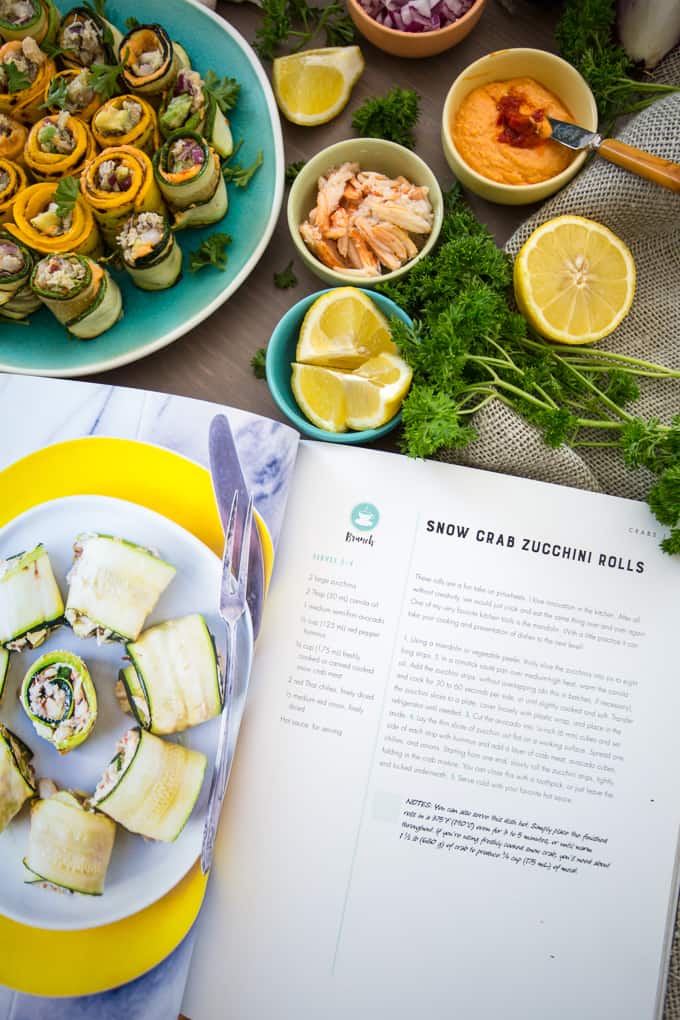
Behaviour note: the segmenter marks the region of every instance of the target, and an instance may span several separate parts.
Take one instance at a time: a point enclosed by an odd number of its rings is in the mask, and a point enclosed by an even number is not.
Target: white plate
[[[95,639],[81,640],[66,626],[57,629],[43,645],[30,652],[12,653],[4,700],[0,706],[0,720],[33,749],[36,775],[52,778],[59,786],[92,792],[114,752],[117,740],[135,721],[120,710],[113,692],[124,652],[123,644],[97,645]],[[209,762],[200,797],[178,841],[168,844],[148,842],[118,826],[103,896],[60,893],[24,883],[29,875],[21,864],[28,844],[30,808],[26,805],[0,836],[0,912],[25,924],[48,929],[83,929],[111,923],[140,910],[164,895],[184,876],[199,855],[219,722],[215,719],[170,738],[207,754]],[[72,563],[72,545],[77,533],[88,530],[114,534],[155,549],[178,570],[145,626],[196,611],[204,615],[220,649],[224,648],[224,625],[216,612],[221,566],[218,557],[195,537],[163,516],[130,502],[95,495],[64,498],[41,504],[14,519],[0,533],[0,557],[5,558],[43,542],[65,599],[67,590],[65,577]],[[50,744],[38,736],[18,700],[18,690],[28,666],[45,652],[58,649],[73,651],[85,659],[96,687],[99,712],[94,730],[84,743],[62,758]],[[245,617],[239,640],[240,668],[250,668],[249,617]]]

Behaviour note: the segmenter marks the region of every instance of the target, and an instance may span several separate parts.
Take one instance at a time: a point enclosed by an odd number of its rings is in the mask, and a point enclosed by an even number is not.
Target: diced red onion
[[[434,31],[452,24],[466,13],[472,7],[475,0],[359,0],[362,7],[369,16],[386,27],[401,31],[414,32]]]

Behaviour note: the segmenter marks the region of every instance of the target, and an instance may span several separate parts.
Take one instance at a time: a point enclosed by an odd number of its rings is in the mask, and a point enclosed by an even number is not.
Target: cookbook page
[[[259,649],[207,903],[203,911],[183,1011],[197,1019],[311,1018],[447,1016],[540,1020],[548,1016],[645,1020],[659,1015],[676,886],[680,686],[673,656],[680,564],[659,550],[662,534],[643,504],[459,467],[306,443],[301,446]]]

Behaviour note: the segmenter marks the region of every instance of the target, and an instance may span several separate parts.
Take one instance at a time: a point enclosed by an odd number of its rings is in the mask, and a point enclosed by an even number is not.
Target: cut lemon
[[[344,432],[348,429],[361,430],[379,427],[392,419],[399,409],[402,397],[392,397],[385,389],[354,373],[295,363],[292,367],[291,387],[298,405],[308,419],[319,428],[333,432]]]
[[[397,355],[397,348],[391,338],[388,321],[370,298],[361,289],[350,287],[341,287],[328,292],[317,299],[305,315],[300,332],[296,352],[296,360],[308,364],[347,369],[357,368],[370,359],[383,352]]]
[[[625,243],[606,227],[595,221],[579,216],[566,215],[549,220],[534,231],[519,252],[514,264],[514,288],[518,307],[536,331],[545,338],[569,344],[583,344],[596,341],[608,335],[618,326],[629,310],[634,296],[636,277],[634,258]]]
[[[352,88],[364,70],[364,60],[359,46],[348,46],[309,50],[274,59],[273,64],[273,88],[279,108],[288,120],[298,125],[311,126],[326,123],[339,114],[348,102]]]
[[[400,402],[404,399],[411,383],[413,373],[411,368],[400,356],[387,352],[383,352],[369,359],[352,373],[370,381],[375,385],[380,387],[386,400]]]

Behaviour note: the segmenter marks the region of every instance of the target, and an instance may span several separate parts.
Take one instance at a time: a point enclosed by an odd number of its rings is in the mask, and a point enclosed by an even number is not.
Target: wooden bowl
[[[358,31],[370,42],[378,48],[395,56],[409,58],[422,58],[440,53],[460,43],[476,25],[486,4],[486,0],[477,0],[465,15],[446,27],[426,32],[410,32],[387,28],[368,15],[357,0],[346,0],[348,11]]]

